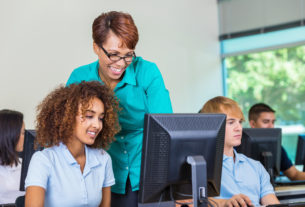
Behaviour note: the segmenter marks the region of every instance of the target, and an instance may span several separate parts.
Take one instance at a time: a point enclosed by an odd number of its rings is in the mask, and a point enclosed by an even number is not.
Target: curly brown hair
[[[42,147],[50,147],[55,145],[59,145],[60,141],[67,145],[68,140],[72,137],[76,121],[75,117],[78,115],[80,105],[83,116],[88,108],[90,103],[93,98],[97,98],[103,101],[105,114],[103,121],[103,128],[96,138],[94,144],[90,145],[91,148],[106,148],[114,139],[115,134],[119,132],[120,128],[118,120],[118,113],[119,109],[118,102],[111,90],[97,81],[86,82],[84,81],[78,84],[72,84],[66,87],[60,86],[50,93],[37,107],[36,129],[37,135],[36,144]]]

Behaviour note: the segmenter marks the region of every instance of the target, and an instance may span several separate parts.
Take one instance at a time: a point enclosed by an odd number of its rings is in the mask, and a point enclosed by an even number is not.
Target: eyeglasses
[[[125,63],[129,63],[127,64],[131,63],[136,56],[135,52],[133,50],[132,54],[128,55],[122,57],[115,54],[111,54],[106,51],[101,45],[100,47],[106,55],[112,62],[116,62],[122,59],[124,59]]]

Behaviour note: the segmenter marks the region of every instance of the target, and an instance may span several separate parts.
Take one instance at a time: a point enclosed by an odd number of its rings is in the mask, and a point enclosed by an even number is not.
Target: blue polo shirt
[[[253,206],[260,206],[260,202],[261,198],[269,194],[274,194],[274,189],[270,182],[270,177],[269,175],[261,163],[250,158],[242,154],[238,153],[234,149],[235,159],[235,163],[233,158],[225,155],[223,157],[223,162],[221,182],[221,187],[220,196],[216,198],[225,199],[229,199],[233,196],[237,194],[243,194],[249,197],[252,202]]]
[[[38,186],[45,189],[45,207],[56,207],[60,206],[71,207],[95,207],[100,205],[102,198],[102,188],[112,186],[115,182],[112,169],[112,164],[111,159],[107,152],[101,149],[93,149],[86,146],[85,145],[86,161],[84,169],[82,174],[79,165],[65,145],[61,143],[59,146],[54,146],[35,153],[32,157],[25,182],[25,188],[32,186]]]
[[[133,192],[134,191],[139,189],[139,182],[141,163],[142,143],[143,135],[144,117],[145,113],[172,113],[172,109],[168,90],[165,87],[161,73],[154,63],[144,60],[140,57],[136,57],[130,65],[126,69],[122,79],[115,87],[114,92],[119,101],[119,105],[122,110],[119,114],[119,121],[122,130],[116,136],[116,140],[111,145],[108,151],[112,159],[114,172],[116,183],[112,188],[112,192],[124,194],[125,192],[127,177],[129,176]],[[97,61],[90,64],[82,66],[74,70],[70,76],[67,85],[77,82],[97,80],[104,84],[100,78],[98,73],[99,65],[98,61]]]

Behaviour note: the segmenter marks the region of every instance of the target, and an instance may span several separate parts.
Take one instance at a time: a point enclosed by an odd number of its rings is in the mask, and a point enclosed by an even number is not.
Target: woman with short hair
[[[112,159],[114,172],[116,183],[112,188],[112,207],[134,207],[138,206],[138,195],[140,175],[144,116],[147,113],[172,113],[172,109],[168,90],[165,87],[162,76],[156,64],[135,55],[135,50],[139,37],[137,28],[131,15],[122,12],[112,11],[103,13],[94,20],[92,27],[93,47],[94,51],[98,57],[98,60],[90,64],[82,66],[74,70],[70,76],[67,85],[84,80],[87,81],[96,80],[106,85],[113,90],[119,101],[119,104],[122,110],[119,113],[119,120],[122,130],[116,136],[116,140],[112,143],[108,152]]]

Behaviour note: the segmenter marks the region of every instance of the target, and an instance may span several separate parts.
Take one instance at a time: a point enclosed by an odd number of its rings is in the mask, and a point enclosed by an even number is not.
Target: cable
[[[161,204],[164,193],[164,191],[163,191],[159,199],[158,206],[159,207],[160,207],[160,203]]]
[[[190,194],[186,194],[178,192],[175,192],[176,194],[181,196],[188,197],[192,198],[193,196]]]

